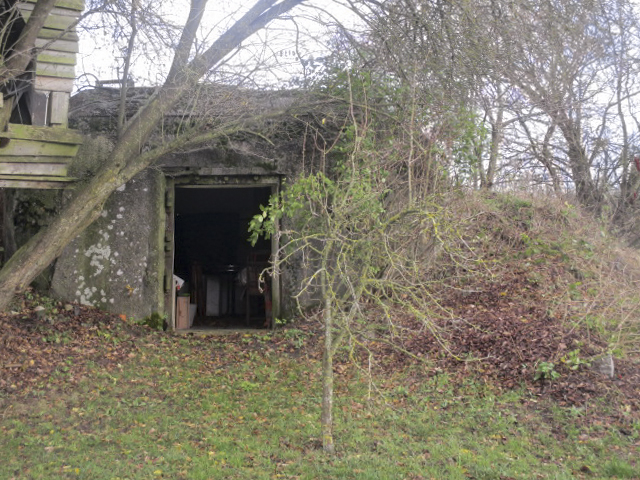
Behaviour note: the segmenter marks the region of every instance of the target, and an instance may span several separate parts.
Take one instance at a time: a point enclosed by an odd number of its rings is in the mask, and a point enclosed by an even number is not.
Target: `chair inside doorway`
[[[175,188],[174,274],[188,282],[181,292],[184,296],[188,291],[194,315],[192,329],[224,329],[265,328],[271,325],[272,286],[270,276],[264,270],[268,268],[272,249],[271,240],[260,238],[254,246],[247,241],[247,226],[260,207],[269,201],[272,187],[196,187],[185,186]]]
[[[247,325],[250,325],[254,320],[259,319],[264,321],[263,325],[266,329],[271,327],[272,318],[270,278],[266,271],[269,266],[268,258],[270,252],[260,252],[249,255],[244,271],[244,284],[245,320]]]

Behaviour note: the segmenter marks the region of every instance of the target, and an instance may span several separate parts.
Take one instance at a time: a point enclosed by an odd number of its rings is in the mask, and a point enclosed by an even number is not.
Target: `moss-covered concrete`
[[[294,179],[303,171],[313,171],[326,167],[327,159],[307,123],[325,117],[321,115],[283,113],[286,109],[294,107],[296,93],[279,92],[269,95],[263,91],[253,93],[244,89],[231,92],[225,87],[214,87],[207,99],[215,104],[217,88],[224,90],[224,105],[242,105],[243,115],[253,111],[256,122],[234,132],[211,138],[189,147],[188,151],[176,151],[164,156],[120,191],[114,194],[105,207],[103,216],[67,248],[58,262],[53,283],[53,292],[66,299],[79,301],[117,312],[142,318],[155,311],[164,312],[165,244],[166,213],[165,208],[165,177],[178,184],[192,184],[229,187],[235,185],[272,185],[282,178]],[[109,156],[116,138],[115,129],[120,93],[118,89],[103,88],[82,92],[71,98],[70,125],[84,132],[87,137],[68,174],[83,179],[91,178],[97,169]],[[202,104],[193,112],[193,105],[179,106],[170,111],[166,111],[162,131],[157,131],[152,145],[171,138],[182,125],[185,118],[196,118],[204,112],[217,111]],[[281,276],[281,316],[288,317],[296,310],[290,295],[298,290],[304,262],[300,261],[283,269]],[[129,118],[147,102],[154,89],[128,89],[126,109]],[[283,112],[278,119],[257,120],[279,109]],[[234,116],[240,111],[233,107],[223,114]],[[315,128],[326,129],[324,122],[314,124]],[[211,125],[206,123],[202,125],[204,133]],[[239,101],[248,95],[252,101]]]
[[[114,147],[114,142],[106,136],[96,135],[86,135],[84,142],[80,147],[77,155],[74,157],[69,166],[69,176],[76,178],[81,182],[89,178],[95,174],[100,166],[107,161]]]
[[[163,208],[164,184],[163,176],[158,170],[148,169],[115,192],[104,207],[101,217],[67,247],[57,262],[51,289],[55,295],[69,301],[76,301],[126,315],[141,318],[161,309],[161,290],[163,270],[162,235],[164,228],[164,212]]]

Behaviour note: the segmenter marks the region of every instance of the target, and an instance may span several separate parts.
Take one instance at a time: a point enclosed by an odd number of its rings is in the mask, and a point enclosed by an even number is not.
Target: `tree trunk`
[[[23,290],[41,272],[62,253],[64,247],[95,220],[100,215],[103,205],[115,189],[121,186],[157,159],[159,155],[139,153],[161,120],[164,112],[169,111],[177,102],[181,96],[196,86],[199,79],[222,60],[243,41],[275,18],[299,4],[303,0],[287,0],[274,6],[277,0],[261,0],[225,33],[205,52],[186,64],[185,43],[191,44],[202,16],[203,1],[194,0],[168,79],[158,93],[140,113],[132,119],[105,165],[71,200],[49,226],[38,233],[11,258],[0,272],[0,311],[6,311],[14,294]]]
[[[118,113],[118,138],[122,137],[125,129],[126,119],[126,100],[129,87],[129,75],[131,64],[137,33],[137,5],[136,0],[133,0],[131,8],[131,14],[129,21],[131,32],[128,42],[124,62],[122,80],[120,94],[120,103]]]
[[[497,168],[500,146],[502,139],[503,121],[504,109],[501,104],[498,109],[495,121],[492,122],[491,127],[491,140],[489,161],[483,188],[490,189],[492,188],[495,180],[495,175]]]
[[[551,124],[545,134],[540,155],[540,160],[547,170],[551,179],[554,192],[559,198],[562,194],[562,189],[558,175],[557,169],[554,165],[552,155],[549,148],[551,140],[555,131],[555,124]]]
[[[2,245],[4,249],[3,255],[3,259],[8,259],[16,252],[17,248],[15,237],[14,212],[15,210],[15,189],[3,188],[2,191],[2,223]]]
[[[581,136],[579,128],[565,112],[561,110],[553,118],[560,119],[557,123],[567,144],[569,162],[575,187],[577,200],[583,206],[593,210],[598,211],[602,203],[602,196],[597,187],[592,177],[590,164],[581,140]]]
[[[46,19],[49,15],[53,8],[56,0],[38,0],[34,8],[30,17],[14,45],[0,45],[0,50],[3,56],[8,55],[0,66],[0,85],[4,85],[8,80],[16,78],[23,74],[33,58],[35,43],[38,34],[44,25]],[[15,102],[13,96],[5,99],[3,108],[0,111],[0,131],[5,131],[7,125],[9,121],[13,108]]]
[[[485,189],[491,189],[494,184],[501,144],[503,136],[504,124],[504,105],[502,88],[496,84],[497,104],[497,110],[495,119],[488,110],[491,127],[491,139],[490,146],[488,167],[485,175],[483,175],[481,186]]]
[[[552,153],[550,150],[551,143],[556,127],[555,123],[552,122],[547,129],[541,147],[539,148],[536,140],[532,134],[527,124],[523,118],[519,116],[518,121],[526,133],[535,156],[546,169],[551,179],[553,189],[555,194],[560,197],[562,193],[562,190],[556,166],[554,164]]]
[[[321,272],[322,291],[324,302],[324,332],[325,336],[323,356],[322,377],[322,384],[323,388],[321,412],[321,426],[323,450],[327,453],[333,454],[335,450],[333,435],[333,420],[332,416],[333,402],[333,368],[332,361],[333,357],[332,334],[332,325],[333,321],[332,312],[332,304],[327,283],[327,278],[326,269]]]

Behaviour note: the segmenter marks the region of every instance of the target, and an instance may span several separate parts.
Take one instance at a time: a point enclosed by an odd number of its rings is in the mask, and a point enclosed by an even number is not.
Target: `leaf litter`
[[[449,289],[440,293],[441,303],[451,314],[438,320],[438,337],[431,334],[412,316],[398,312],[392,320],[402,333],[395,341],[401,349],[375,339],[362,339],[382,375],[394,371],[400,372],[408,365],[424,362],[423,378],[410,380],[415,383],[446,373],[460,379],[473,377],[504,390],[524,388],[530,393],[524,400],[534,406],[544,398],[564,407],[588,407],[595,412],[599,404],[607,407],[606,417],[625,431],[640,418],[640,366],[634,358],[616,359],[614,379],[608,379],[582,364],[577,369],[562,361],[570,351],[579,350],[580,358],[591,359],[606,350],[606,343],[596,335],[556,318],[549,307],[548,290],[531,282],[527,270],[510,265],[499,277],[490,280],[479,278],[465,289]],[[226,365],[274,355],[317,360],[321,357],[321,325],[317,316],[305,321],[300,321],[274,334],[267,331],[262,335],[188,336],[169,335],[92,308],[78,305],[65,309],[61,303],[44,315],[24,300],[20,311],[0,315],[0,393],[7,395],[27,395],[31,390],[46,388],[68,388],[83,379],[88,369],[97,366],[108,372],[118,369],[126,362],[138,359],[144,349],[171,349],[179,342],[188,342],[191,356],[207,371],[223,372]],[[535,379],[535,371],[542,362],[553,363],[558,379]],[[338,355],[335,364],[336,374],[348,376],[351,359]],[[245,388],[255,388],[255,377],[248,375]],[[212,344],[229,347],[211,349]],[[376,317],[373,308],[369,316]]]

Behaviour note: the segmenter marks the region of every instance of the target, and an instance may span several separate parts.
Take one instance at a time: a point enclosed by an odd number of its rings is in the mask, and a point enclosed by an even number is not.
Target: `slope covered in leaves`
[[[429,318],[419,320],[401,305],[389,315],[373,308],[369,316],[380,336],[377,342],[364,341],[365,349],[383,351],[381,364],[391,369],[396,361],[426,360],[433,374],[451,370],[467,372],[509,389],[525,385],[535,397],[550,396],[562,405],[582,406],[596,400],[616,406],[613,415],[625,420],[633,410],[636,420],[640,409],[640,256],[636,250],[628,248],[600,223],[569,204],[547,199],[522,199],[506,195],[468,195],[453,201],[448,205],[449,233],[441,236],[441,253],[424,264],[424,283],[434,307]],[[610,354],[615,362],[615,374],[613,379],[596,372],[595,366]]]
[[[372,354],[370,360],[387,371],[415,361],[426,365],[425,375],[432,376],[448,370],[472,373],[509,390],[525,384],[534,396],[550,396],[565,405],[582,405],[595,398],[609,398],[624,411],[638,412],[640,405],[640,374],[638,368],[640,329],[640,260],[637,251],[626,248],[604,226],[567,203],[490,194],[454,198],[445,208],[450,227],[438,238],[442,245],[437,258],[424,259],[424,293],[432,298],[433,310],[419,320],[403,302],[384,312],[372,305],[361,326],[354,326],[346,346]],[[32,309],[44,301],[31,293],[15,306],[14,314],[0,316],[2,356],[0,360],[0,390],[8,392],[42,384],[53,375],[64,375],[67,382],[79,380],[86,365],[118,364],[137,357],[139,342],[149,342],[149,330],[108,314],[82,307],[48,301],[45,311],[38,313]],[[612,380],[596,372],[589,366],[609,353],[614,357],[615,375]],[[297,326],[309,330],[310,346],[319,340],[319,323],[315,317]]]

